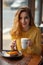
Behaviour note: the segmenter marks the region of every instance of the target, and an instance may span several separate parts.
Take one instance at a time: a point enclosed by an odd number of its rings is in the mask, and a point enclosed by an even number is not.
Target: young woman
[[[30,39],[30,42],[28,48],[25,50],[23,50],[27,53],[40,54],[41,52],[41,45],[40,47],[41,39],[41,33],[39,29],[40,28],[37,28],[34,24],[33,18],[31,12],[30,8],[28,7],[23,7],[19,9],[16,14],[15,17],[14,21],[13,26],[10,32],[11,34],[12,41],[13,41],[11,45],[11,49],[15,50],[13,49],[16,49],[14,48],[16,45],[16,48],[18,51],[22,51],[21,42],[20,43],[21,38],[26,38]],[[28,43],[27,42],[27,44],[28,44]]]

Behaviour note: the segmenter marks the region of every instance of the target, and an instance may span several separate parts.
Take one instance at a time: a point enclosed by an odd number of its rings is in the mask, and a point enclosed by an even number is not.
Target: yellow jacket
[[[20,39],[23,38],[27,38],[31,39],[32,43],[33,43],[31,47],[29,47],[25,50],[27,54],[28,53],[34,53],[32,54],[36,53],[34,54],[40,54],[41,52],[41,45],[40,47],[41,39],[41,34],[39,28],[38,28],[34,26],[33,26],[26,32],[22,31],[22,35],[19,39],[19,36],[17,40],[16,38],[17,48],[18,50],[22,50]],[[15,36],[13,35],[11,37],[13,41],[15,38]]]

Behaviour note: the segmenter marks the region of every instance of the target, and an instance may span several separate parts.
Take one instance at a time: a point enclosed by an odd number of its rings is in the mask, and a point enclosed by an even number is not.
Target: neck
[[[23,31],[28,31],[30,27],[31,26],[27,26],[29,27],[23,28]]]

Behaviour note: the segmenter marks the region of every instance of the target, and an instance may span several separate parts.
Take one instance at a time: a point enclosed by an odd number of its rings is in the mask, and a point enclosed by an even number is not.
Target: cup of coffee
[[[21,38],[21,45],[22,49],[26,49],[27,48],[28,38]]]

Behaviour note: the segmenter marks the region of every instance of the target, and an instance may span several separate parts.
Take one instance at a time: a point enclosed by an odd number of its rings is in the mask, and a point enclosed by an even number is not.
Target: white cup
[[[28,38],[21,38],[21,45],[22,49],[26,49],[27,48]]]

